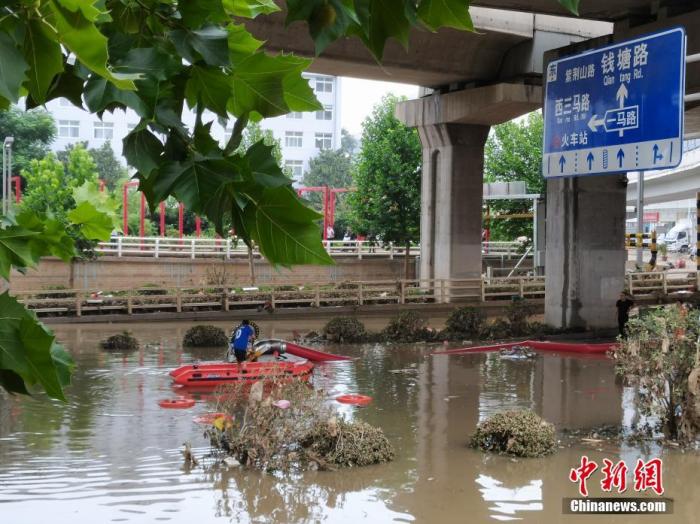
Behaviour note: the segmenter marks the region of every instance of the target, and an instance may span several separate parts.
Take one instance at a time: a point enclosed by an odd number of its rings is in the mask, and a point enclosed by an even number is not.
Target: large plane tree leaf
[[[580,0],[558,0],[560,4],[564,6],[566,8],[572,13],[576,15],[578,15],[578,9],[580,2]]]
[[[96,25],[96,21],[100,13],[94,6],[95,2],[88,0],[77,2],[69,2],[65,0],[49,0],[48,4],[51,9],[53,22],[56,28],[59,42],[77,56],[81,63],[91,70],[109,80],[121,89],[132,90],[136,88],[133,83],[134,75],[128,75],[116,74],[107,67],[109,57],[106,37],[100,32]]]
[[[146,129],[135,129],[123,139],[123,153],[130,165],[134,166],[142,175],[148,175],[159,166],[164,149],[163,145],[156,136]]]
[[[87,181],[73,190],[73,198],[76,204],[75,208],[69,212],[68,217],[71,222],[79,227],[81,235],[90,240],[105,241],[109,239],[113,230],[120,228],[118,212],[119,204],[116,198],[104,191],[100,191],[97,183]]]
[[[199,104],[203,104],[205,108],[224,118],[228,118],[227,111],[227,105],[231,92],[231,85],[225,73],[218,68],[193,66],[190,71],[190,76],[185,89],[185,94],[190,107],[194,107]]]
[[[227,12],[233,15],[248,18],[254,18],[261,14],[271,14],[279,11],[280,9],[276,4],[274,0],[222,0],[222,4]]]
[[[327,265],[335,263],[318,240],[320,234],[316,221],[321,218],[319,214],[305,206],[289,186],[264,189],[260,197],[247,204],[243,212],[243,218],[246,228],[264,256],[273,264],[288,265],[304,264]]]
[[[69,355],[56,343],[54,334],[36,319],[35,315],[24,308],[16,299],[6,292],[0,295],[0,371],[0,384],[8,387],[11,392],[24,393],[28,389],[20,387],[17,377],[21,378],[25,386],[40,385],[50,397],[65,401],[63,387],[69,384],[70,371],[73,365]]]
[[[82,202],[67,214],[68,219],[79,228],[81,235],[90,240],[98,240],[105,241],[109,239],[114,227],[112,219],[109,215],[99,211],[91,202]]]
[[[290,111],[290,104],[301,104],[301,100],[307,100],[308,106],[317,109],[323,108],[309,90],[308,84],[301,76],[302,71],[307,67],[310,61],[291,55],[278,55],[274,56],[263,53],[256,53],[237,64],[233,71],[233,95],[229,103],[229,109],[234,115],[239,116],[254,112],[264,117],[272,117],[281,115]]]
[[[314,41],[316,54],[321,54],[329,44],[345,35],[352,22],[358,23],[352,0],[287,0],[287,14],[286,23],[289,24],[297,20],[307,21],[309,26],[309,32]]]
[[[17,102],[20,95],[20,88],[25,78],[25,73],[29,67],[23,55],[17,47],[15,43],[7,33],[0,32],[0,97],[12,102]]]
[[[29,230],[17,225],[12,225],[0,228],[0,276],[6,280],[9,278],[11,268],[14,267],[19,270],[34,266],[38,260],[35,254],[31,248],[31,243],[32,239],[38,236],[39,232]]]
[[[432,30],[436,30],[440,27],[450,27],[465,30],[473,30],[473,23],[469,11],[469,3],[464,0],[422,0],[418,7],[418,16],[425,25]]]
[[[44,21],[36,20],[30,20],[25,31],[24,44],[24,55],[29,67],[27,88],[34,102],[42,105],[47,99],[47,95],[55,76],[64,71],[63,56],[60,46],[55,40],[52,29]]]

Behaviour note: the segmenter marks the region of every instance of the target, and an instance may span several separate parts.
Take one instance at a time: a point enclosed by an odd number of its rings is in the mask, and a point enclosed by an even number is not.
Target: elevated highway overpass
[[[411,83],[427,87],[422,98],[400,104],[396,116],[418,130],[423,146],[420,278],[428,279],[473,278],[481,271],[481,217],[484,144],[491,126],[542,107],[542,72],[550,60],[678,25],[686,27],[688,54],[700,53],[700,3],[696,0],[582,0],[579,18],[573,17],[555,0],[474,0],[472,12],[478,32],[471,34],[444,29],[435,34],[415,29],[411,34],[408,52],[395,42],[389,42],[382,65],[378,65],[358,41],[350,38],[335,42],[314,62],[312,70],[324,73]],[[608,327],[615,322],[615,301],[624,284],[625,253],[623,243],[627,190],[623,174],[547,181],[546,257],[547,275],[546,322],[559,327]],[[296,23],[284,28],[284,14],[249,23],[250,30],[274,49],[312,56],[313,48],[304,26]],[[689,136],[700,136],[700,100],[686,104],[685,129]],[[686,92],[700,93],[700,61],[687,65]]]
[[[679,167],[671,170],[655,171],[644,173],[644,204],[656,204],[696,198],[697,193],[700,189],[700,146],[684,153],[683,161]],[[627,206],[635,206],[637,201],[638,181],[634,179],[628,182],[627,189]]]

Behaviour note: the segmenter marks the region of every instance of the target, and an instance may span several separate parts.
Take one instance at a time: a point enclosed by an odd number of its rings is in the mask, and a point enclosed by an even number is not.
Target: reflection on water
[[[481,475],[476,479],[476,483],[481,486],[480,491],[484,500],[494,504],[488,508],[494,512],[493,518],[500,521],[519,520],[514,516],[516,512],[529,511],[540,511],[543,509],[542,480],[532,480],[529,484],[513,488],[504,487],[502,482],[494,478],[485,475]]]
[[[222,349],[183,350],[179,343],[188,324],[129,325],[143,347],[135,353],[108,353],[98,349],[99,339],[122,330],[123,326],[62,327],[56,330],[78,364],[68,404],[38,399],[0,397],[0,512],[2,524],[34,524],[51,515],[51,524],[115,522],[320,522],[483,522],[497,520],[561,522],[561,498],[577,495],[576,487],[567,480],[568,472],[584,452],[595,461],[624,459],[629,463],[663,453],[658,447],[641,448],[608,443],[563,447],[552,457],[524,460],[482,454],[465,446],[478,421],[501,409],[532,408],[560,428],[587,427],[602,424],[622,424],[628,427],[640,420],[634,406],[634,391],[616,384],[612,365],[606,359],[543,355],[528,361],[504,361],[495,354],[475,354],[449,357],[429,355],[431,348],[423,344],[346,346],[332,349],[358,358],[351,362],[317,367],[313,382],[332,397],[345,393],[369,394],[375,399],[367,409],[338,404],[339,411],[382,427],[397,449],[397,459],[389,464],[332,472],[309,472],[302,474],[266,475],[240,469],[183,470],[180,450],[184,441],[192,441],[197,457],[207,454],[206,440],[192,418],[212,408],[202,398],[192,410],[162,410],[156,401],[174,395],[167,371],[185,362],[221,358]],[[675,499],[675,520],[692,522],[700,499],[694,487],[700,461],[695,453],[664,452],[667,495]],[[280,322],[263,324],[265,336],[285,338],[299,325]],[[600,495],[599,487],[588,485],[593,495]],[[633,522],[634,518],[616,517],[617,522]]]

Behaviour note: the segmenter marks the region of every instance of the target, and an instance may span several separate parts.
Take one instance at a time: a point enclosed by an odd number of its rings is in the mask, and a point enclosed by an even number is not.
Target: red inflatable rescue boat
[[[292,362],[279,361],[253,362],[246,362],[240,367],[235,363],[206,363],[186,365],[171,371],[170,375],[175,383],[185,386],[195,386],[199,388],[212,388],[227,384],[237,383],[242,381],[251,384],[260,380],[279,381],[290,381],[296,379],[305,381],[309,379],[314,365],[306,359]]]

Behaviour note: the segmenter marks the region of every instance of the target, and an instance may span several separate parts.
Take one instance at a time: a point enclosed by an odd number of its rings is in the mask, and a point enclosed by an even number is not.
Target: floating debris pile
[[[109,350],[135,350],[139,349],[139,343],[137,339],[127,331],[121,332],[123,333],[113,335],[100,342],[101,348]]]
[[[212,325],[197,325],[187,330],[183,338],[183,347],[215,347],[226,346],[228,343],[228,338],[223,329],[217,327]]]
[[[222,392],[224,400],[216,410],[230,414],[232,421],[224,425],[212,426],[206,433],[213,447],[226,457],[233,457],[243,466],[266,471],[321,469],[331,470],[341,467],[362,466],[390,461],[394,458],[394,449],[381,429],[360,421],[348,421],[341,417],[327,401],[325,394],[298,381],[285,384],[275,384],[269,388],[258,382],[246,391],[245,386],[233,385]]]
[[[480,423],[471,439],[471,446],[487,451],[525,457],[539,457],[553,453],[556,448],[556,443],[554,426],[544,420],[535,413],[529,410],[523,411],[508,411],[495,414]]]

